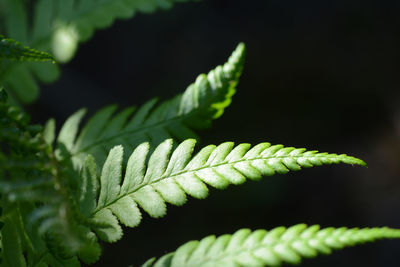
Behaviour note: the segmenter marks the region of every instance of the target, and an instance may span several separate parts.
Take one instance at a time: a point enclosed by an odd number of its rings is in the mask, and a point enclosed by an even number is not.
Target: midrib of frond
[[[189,118],[193,115],[193,113],[190,113],[179,116],[176,116],[172,118],[164,120],[163,121],[147,125],[138,126],[138,128],[127,131],[124,131],[121,133],[96,141],[89,145],[73,153],[72,153],[70,157],[74,157],[82,153],[88,152],[89,151],[94,147],[104,144],[106,144],[111,141],[115,139],[118,139],[122,137],[131,135],[136,134],[142,132],[146,132],[153,128],[157,128],[162,127],[171,123],[179,121],[179,122],[184,123],[185,120]]]
[[[142,188],[146,186],[154,184],[161,181],[161,180],[173,178],[183,174],[188,174],[197,172],[209,168],[216,168],[220,166],[227,165],[233,165],[238,163],[247,162],[251,162],[257,160],[282,159],[289,158],[296,159],[305,158],[303,159],[312,158],[324,159],[345,158],[341,155],[335,155],[331,154],[318,156],[319,155],[305,155],[289,156],[291,155],[274,156],[272,155],[264,157],[263,156],[246,159],[239,160],[228,162],[222,162],[211,166],[207,165],[191,170],[183,170],[179,172],[166,176],[162,176],[156,179],[151,180],[150,182],[141,184],[135,188],[128,192],[122,195],[119,195],[116,199],[104,206],[96,209],[93,213],[93,216],[98,212],[105,208],[107,208],[116,202],[120,199],[126,196],[133,194]],[[234,168],[239,172],[241,171]]]
[[[321,230],[314,233],[312,236],[304,237],[300,235],[297,237],[289,240],[285,240],[280,237],[279,239],[269,243],[262,243],[262,240],[260,243],[250,246],[245,246],[239,247],[234,250],[225,251],[213,257],[206,255],[200,260],[198,261],[208,266],[210,266],[209,264],[222,262],[226,259],[231,259],[235,256],[241,254],[251,253],[256,251],[260,249],[266,248],[273,249],[279,246],[283,247],[288,246],[291,248],[288,249],[295,251],[295,248],[291,247],[293,244],[298,242],[301,243],[303,242],[309,246],[313,249],[318,250],[311,243],[315,242],[320,243],[318,242],[326,243],[327,239],[336,239],[340,240],[340,237],[348,235],[351,238],[354,229],[345,229],[338,235],[327,236],[319,237],[318,235],[321,231]],[[386,236],[380,235],[374,237],[366,238],[363,240],[353,240],[353,245],[357,244],[361,244],[366,242],[370,242],[375,239],[381,239]],[[344,241],[339,241],[344,247],[352,245]],[[334,249],[334,246],[330,246],[329,244],[323,244],[330,249]],[[359,231],[366,230],[364,229],[360,229]],[[375,229],[367,229],[372,231]],[[397,235],[400,236],[400,231]],[[338,227],[336,231],[340,230]],[[190,266],[185,264],[184,266]]]

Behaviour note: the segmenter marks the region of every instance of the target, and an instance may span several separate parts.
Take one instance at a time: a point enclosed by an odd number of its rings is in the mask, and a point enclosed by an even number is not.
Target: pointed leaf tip
[[[235,51],[239,51],[240,53],[244,53],[246,50],[246,46],[244,42],[240,42],[237,46],[235,50]]]
[[[361,159],[355,157],[344,155],[343,155],[344,157],[343,162],[346,163],[354,165],[358,165],[368,168],[368,165]]]

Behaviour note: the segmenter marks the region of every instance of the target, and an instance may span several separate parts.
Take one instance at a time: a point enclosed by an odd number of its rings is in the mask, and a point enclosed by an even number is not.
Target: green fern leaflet
[[[140,223],[141,217],[139,206],[152,217],[157,218],[166,215],[166,203],[181,206],[187,201],[186,194],[199,199],[207,197],[208,193],[207,185],[220,189],[224,189],[230,184],[238,185],[244,183],[246,179],[257,180],[264,176],[270,176],[276,173],[284,174],[288,172],[321,165],[342,163],[366,166],[363,161],[352,156],[323,153],[279,145],[272,145],[268,143],[262,143],[252,147],[248,144],[241,144],[235,147],[232,142],[227,142],[218,146],[210,145],[203,148],[196,155],[192,156],[196,141],[192,139],[186,140],[173,149],[173,141],[169,139],[160,144],[149,157],[149,147],[149,143],[143,143],[136,148],[129,158],[126,169],[124,179],[122,179],[123,146],[115,146],[110,152],[103,167],[99,181],[96,174],[96,165],[92,156],[88,156],[83,167],[78,199],[81,211],[93,223],[95,231],[99,238],[107,242],[114,242],[122,237],[122,231],[117,219],[126,226],[135,227]]]
[[[223,235],[217,238],[214,236],[209,236],[199,241],[191,241],[178,248],[176,252],[168,254],[162,257],[157,261],[151,259],[145,263],[142,267],[211,267],[266,266],[279,266],[284,263],[293,264],[299,264],[302,258],[313,258],[320,254],[330,254],[333,249],[342,249],[347,247],[374,241],[380,239],[385,239],[400,238],[400,230],[387,228],[369,228],[357,229],[359,228],[347,229],[346,227],[338,228],[331,227],[320,230],[320,226],[316,225],[308,227],[304,224],[298,224],[287,229],[284,227],[278,227],[270,231],[262,230],[257,230],[252,232],[248,229],[242,229],[231,235]]]
[[[156,100],[151,100],[145,104],[134,113],[134,107],[128,108],[114,115],[116,107],[110,106],[103,109],[91,118],[77,138],[79,124],[85,112],[83,109],[77,112],[66,121],[61,130],[58,139],[58,146],[61,151],[64,147],[70,154],[78,170],[88,154],[92,154],[99,165],[103,164],[108,152],[113,146],[122,144],[127,152],[131,153],[136,146],[143,142],[147,141],[156,146],[168,138],[174,138],[181,141],[187,138],[198,138],[192,130],[208,128],[213,120],[221,116],[226,108],[230,103],[240,76],[242,72],[245,55],[245,44],[239,44],[226,63],[222,66],[218,66],[207,74],[202,74],[198,76],[195,82],[188,86],[184,93],[173,98],[156,105]]]

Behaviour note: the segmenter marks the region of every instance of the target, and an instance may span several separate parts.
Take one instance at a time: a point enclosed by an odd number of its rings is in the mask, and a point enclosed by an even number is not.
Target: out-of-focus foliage
[[[6,60],[4,59],[14,60],[22,62],[27,61],[50,61],[54,62],[54,58],[48,53],[39,51],[35,49],[24,46],[20,43],[10,38],[6,38],[2,35],[0,35],[0,60]]]
[[[108,27],[117,19],[130,19],[138,12],[150,13],[160,9],[168,9],[176,2],[182,2],[186,0],[103,0],[99,1],[87,0],[40,0],[36,1],[16,0],[0,0],[0,22],[4,21],[4,25],[0,24],[0,33],[4,33],[5,35],[33,48],[52,53],[58,63],[65,63],[72,59],[77,50],[79,42],[88,41],[96,30]],[[4,81],[6,89],[19,101],[23,103],[29,103],[35,100],[39,94],[39,88],[37,80],[47,83],[57,80],[60,74],[59,67],[55,64],[45,64],[30,63],[9,62],[0,64],[0,80]]]

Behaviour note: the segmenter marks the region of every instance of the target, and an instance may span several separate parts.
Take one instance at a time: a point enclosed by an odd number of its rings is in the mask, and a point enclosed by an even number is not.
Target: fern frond
[[[1,244],[0,257],[6,266],[36,266],[37,261],[42,260],[42,266],[45,262],[51,266],[78,266],[77,255],[85,262],[89,263],[98,259],[100,251],[96,236],[86,227],[80,225],[80,214],[69,186],[71,178],[60,168],[51,148],[42,135],[41,128],[33,125],[29,125],[29,118],[21,111],[7,103],[7,93],[0,88],[0,214],[0,222],[4,223],[4,227],[0,231],[0,240]],[[51,142],[51,122],[47,127],[47,140]]]
[[[55,59],[48,53],[39,51],[35,49],[22,45],[21,43],[9,38],[6,38],[2,35],[0,35],[0,60],[5,59],[15,60],[20,62],[27,61],[49,61],[54,62]]]
[[[95,30],[110,26],[117,19],[127,19],[133,17],[136,12],[152,12],[158,9],[166,9],[171,7],[174,2],[183,2],[187,0],[104,0],[100,1],[86,0],[66,1],[56,0],[39,0],[34,2],[30,8],[25,0],[4,0],[5,15],[4,22],[7,36],[28,45],[33,48],[52,53],[59,63],[68,62],[74,55],[80,42],[87,41],[93,34]],[[34,101],[37,97],[39,91],[36,78],[43,82],[54,82],[58,77],[60,72],[57,65],[29,63],[25,64],[11,63],[1,66],[0,80],[4,80],[8,90],[12,90],[13,94],[22,102],[27,103]],[[32,15],[28,10],[32,9]]]
[[[116,107],[110,106],[103,109],[91,118],[77,138],[76,136],[79,123],[84,114],[84,110],[80,110],[67,120],[61,130],[58,143],[67,149],[72,156],[79,168],[88,154],[92,154],[99,165],[103,164],[108,152],[113,146],[122,144],[125,150],[129,153],[140,143],[147,141],[157,145],[166,139],[174,137],[179,140],[197,137],[192,130],[209,127],[213,119],[218,118],[229,104],[242,71],[245,53],[245,44],[239,44],[226,63],[210,71],[207,75],[203,74],[199,75],[195,82],[188,87],[184,93],[177,96],[156,106],[156,100],[149,101],[140,108],[130,117],[134,110],[133,108],[128,108],[114,115]]]
[[[100,181],[97,182],[94,160],[90,155],[85,162],[80,187],[84,187],[80,191],[85,193],[79,195],[81,210],[83,214],[91,214],[91,218],[94,229],[100,239],[109,242],[114,242],[122,236],[122,231],[119,225],[118,220],[126,226],[133,227],[139,224],[141,217],[139,206],[152,217],[158,218],[166,215],[166,202],[175,205],[183,205],[186,201],[186,194],[198,198],[205,198],[208,193],[206,184],[219,189],[224,189],[230,184],[242,184],[248,179],[255,180],[278,173],[284,173],[314,166],[342,163],[360,165],[366,165],[362,160],[343,154],[342,155],[323,153],[279,145],[272,145],[265,142],[252,147],[248,144],[239,144],[236,148],[232,142],[227,142],[218,146],[210,145],[205,147],[192,157],[196,140],[189,139],[179,144],[174,151],[171,138],[162,143],[149,156],[149,143],[144,143],[137,147],[129,158],[123,181],[122,182],[123,146],[116,146],[110,151],[101,173]]]
[[[349,229],[345,227],[337,228],[330,227],[320,230],[320,226],[316,225],[308,227],[304,224],[299,224],[286,229],[285,227],[278,227],[270,231],[262,230],[251,231],[248,229],[242,229],[236,232],[232,235],[223,235],[217,238],[214,236],[209,236],[199,241],[191,241],[179,247],[176,252],[170,253],[160,258],[159,260],[151,259],[142,266],[167,267],[179,267],[234,266],[279,266],[284,263],[293,264],[297,264],[301,262],[302,258],[313,258],[320,254],[330,254],[332,251],[381,239],[387,239],[400,238],[400,230],[388,228],[365,228],[361,229],[355,228]]]

